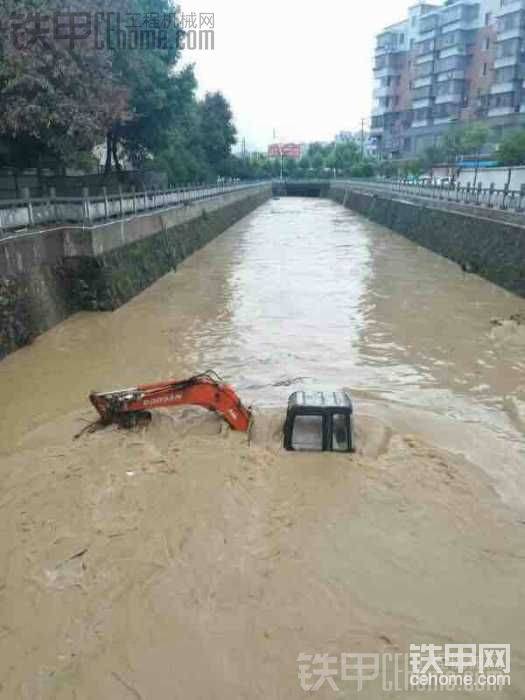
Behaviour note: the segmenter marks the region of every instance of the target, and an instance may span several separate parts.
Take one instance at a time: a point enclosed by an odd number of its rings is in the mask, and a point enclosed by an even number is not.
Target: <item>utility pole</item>
[[[361,160],[364,160],[364,141],[365,135],[364,137],[365,132],[364,131],[365,120],[363,117],[361,120]]]

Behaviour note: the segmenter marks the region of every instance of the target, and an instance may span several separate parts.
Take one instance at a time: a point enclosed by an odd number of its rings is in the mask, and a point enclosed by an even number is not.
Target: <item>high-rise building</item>
[[[525,124],[525,0],[449,0],[442,5],[422,3],[410,7],[406,20],[385,28],[377,37],[375,53],[373,107],[371,132],[377,139],[379,153],[386,157],[412,157],[437,143],[441,134],[453,123],[483,119],[492,130],[492,142],[497,143],[505,131]]]

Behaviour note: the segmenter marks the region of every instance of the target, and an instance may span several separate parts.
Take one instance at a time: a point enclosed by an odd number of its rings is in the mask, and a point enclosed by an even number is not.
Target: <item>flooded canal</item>
[[[525,575],[525,326],[510,318],[525,318],[525,301],[328,200],[287,198],[272,200],[228,230],[126,306],[110,314],[78,314],[0,363],[0,488],[0,597],[0,696],[28,698],[302,698],[296,660],[299,653],[406,652],[411,642],[513,642],[516,665],[513,688],[498,697],[521,697],[525,691],[523,598]],[[211,368],[232,383],[256,413],[253,440],[227,432],[213,415],[189,409],[157,414],[150,428],[134,433],[110,429],[72,441],[72,436],[93,417],[86,398],[91,389],[104,390],[172,377],[181,378]],[[289,393],[300,388],[349,389],[356,405],[357,455],[289,455],[280,449],[280,425]],[[361,697],[380,697],[374,684]]]

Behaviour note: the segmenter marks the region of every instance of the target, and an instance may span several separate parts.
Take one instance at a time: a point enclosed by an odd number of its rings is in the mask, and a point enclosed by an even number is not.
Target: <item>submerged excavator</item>
[[[252,411],[244,406],[234,389],[211,370],[184,380],[171,380],[141,385],[131,388],[106,392],[92,392],[88,397],[100,416],[98,424],[104,426],[115,423],[123,427],[133,427],[151,420],[150,409],[173,406],[192,405],[204,407],[221,415],[234,431],[248,432],[252,421]],[[317,391],[311,392],[298,391],[289,397],[287,414],[283,429],[284,435],[283,446],[288,450],[353,452],[352,432],[352,419],[353,409],[350,397],[346,392]]]
[[[172,380],[140,385],[136,387],[102,393],[92,392],[89,399],[99,414],[102,426],[117,423],[123,427],[130,427],[150,419],[149,409],[185,405],[196,405],[215,411],[223,417],[234,431],[248,431],[251,419],[251,411],[243,405],[233,388],[222,381],[215,373],[209,371],[181,381]]]

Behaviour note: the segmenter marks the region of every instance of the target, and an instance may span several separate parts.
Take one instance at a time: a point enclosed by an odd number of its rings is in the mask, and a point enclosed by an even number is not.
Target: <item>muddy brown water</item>
[[[169,275],[123,308],[112,314],[78,314],[0,364],[3,407],[0,437],[2,448],[9,450],[26,431],[83,405],[88,390],[119,387],[212,368],[236,386],[244,400],[257,406],[274,406],[283,412],[289,393],[299,388],[350,388],[358,409],[362,406],[408,424],[415,420],[440,445],[461,451],[485,468],[505,496],[519,500],[525,493],[524,447],[525,411],[525,328],[506,321],[513,315],[525,312],[525,301],[478,277],[462,273],[457,265],[327,200],[284,198],[267,203],[182,264],[175,275]],[[504,325],[491,324],[498,318]]]
[[[525,501],[525,330],[509,317],[525,313],[524,301],[395,234],[327,200],[284,198],[264,204],[121,309],[107,314],[79,313],[0,363],[0,698],[300,698],[296,660],[299,653],[402,652],[413,642],[503,642],[513,644],[514,686],[497,697],[523,697],[525,550],[523,544]],[[157,412],[150,428],[132,433],[110,429],[73,441],[72,436],[93,416],[86,397],[91,389],[106,390],[169,377],[181,378],[209,368],[218,371],[256,411],[252,441],[226,430],[213,415],[192,409]],[[280,430],[288,394],[300,388],[350,390],[355,403],[358,455],[291,455],[280,448]],[[361,697],[383,697],[375,685]],[[325,687],[318,697],[335,697]]]

